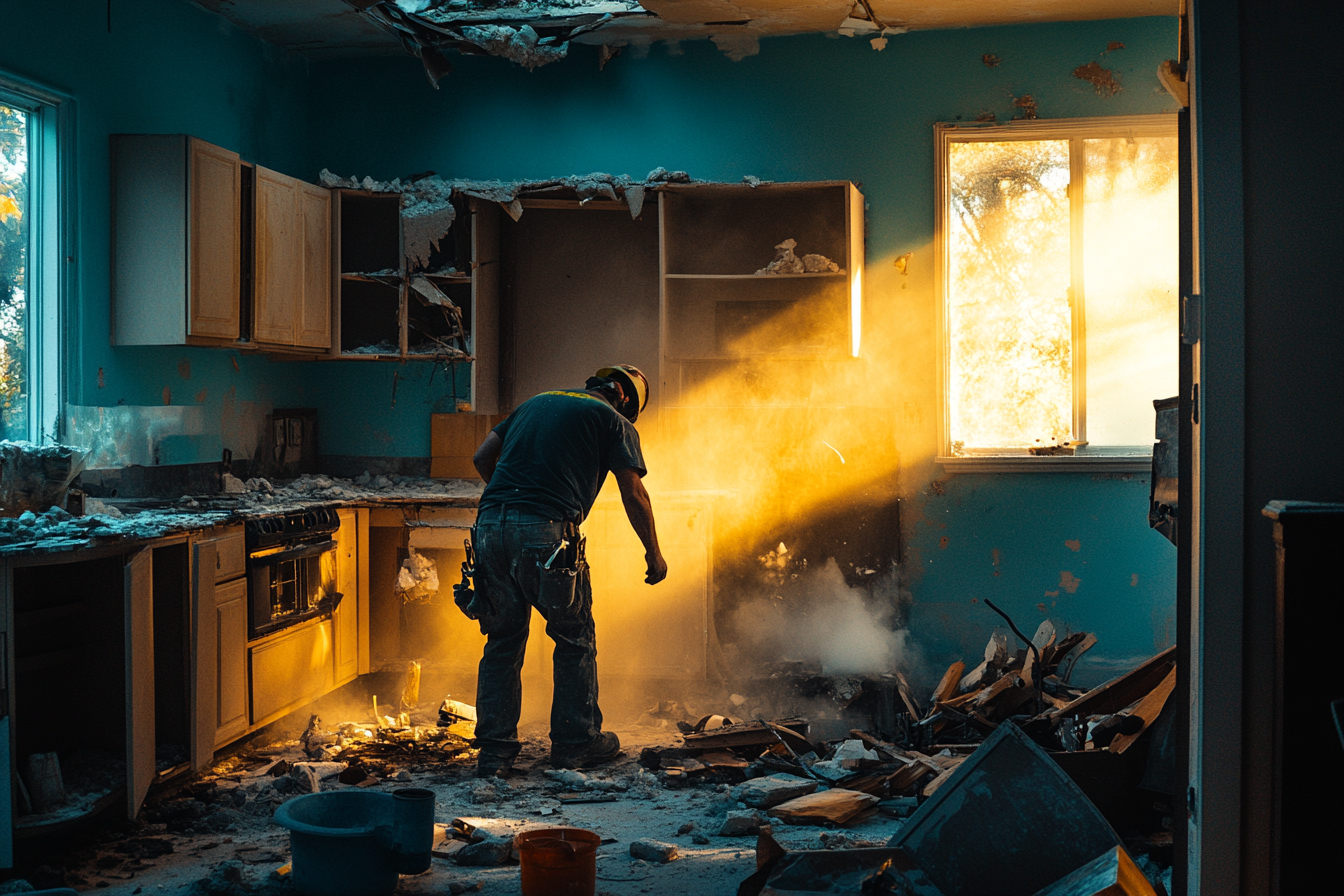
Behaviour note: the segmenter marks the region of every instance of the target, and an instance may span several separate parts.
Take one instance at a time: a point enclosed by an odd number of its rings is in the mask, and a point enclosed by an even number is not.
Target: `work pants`
[[[478,671],[476,743],[481,755],[480,764],[507,767],[521,750],[517,732],[522,696],[521,675],[533,606],[546,619],[546,633],[555,643],[553,658],[554,680],[550,736],[554,753],[575,753],[587,748],[601,731],[602,717],[598,704],[595,634],[590,577],[585,564],[580,565],[572,604],[565,608],[548,607],[539,600],[541,568],[555,552],[563,536],[564,523],[508,506],[480,510],[474,535],[477,556],[475,586],[492,600],[497,613],[480,617],[481,630],[488,636]]]

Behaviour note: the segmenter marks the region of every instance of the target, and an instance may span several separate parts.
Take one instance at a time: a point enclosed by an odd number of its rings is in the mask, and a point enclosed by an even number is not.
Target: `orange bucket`
[[[522,896],[596,896],[596,851],[602,840],[595,832],[573,827],[556,827],[527,831],[516,835],[515,844],[520,854],[521,886]]]

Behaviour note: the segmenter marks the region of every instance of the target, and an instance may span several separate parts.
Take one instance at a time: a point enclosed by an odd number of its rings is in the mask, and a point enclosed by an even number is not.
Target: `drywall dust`
[[[802,573],[775,593],[743,601],[733,613],[733,627],[740,633],[739,650],[749,658],[766,665],[782,662],[799,662],[819,665],[825,675],[875,675],[912,666],[912,648],[906,631],[892,627],[901,600],[894,570],[880,575],[871,587],[849,587],[834,558],[820,568]]]

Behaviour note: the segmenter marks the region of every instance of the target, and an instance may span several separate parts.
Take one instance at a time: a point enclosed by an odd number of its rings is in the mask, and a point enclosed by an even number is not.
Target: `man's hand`
[[[660,551],[645,555],[647,570],[645,580],[647,584],[655,585],[662,581],[666,578],[668,570],[667,564]]]
[[[611,471],[620,489],[623,503],[630,523],[646,549],[645,557],[647,566],[646,583],[654,585],[662,581],[667,576],[667,566],[658,545],[653,513],[649,496],[641,481],[639,473],[635,469],[624,468]]]

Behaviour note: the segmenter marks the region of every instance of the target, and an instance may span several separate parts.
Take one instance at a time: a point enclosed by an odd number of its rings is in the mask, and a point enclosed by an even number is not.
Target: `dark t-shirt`
[[[609,471],[628,468],[635,469],[641,477],[647,473],[636,428],[605,401],[578,389],[541,393],[526,401],[493,430],[504,442],[495,470],[480,500],[480,508],[505,505],[522,507],[553,519],[581,522],[588,514]]]

